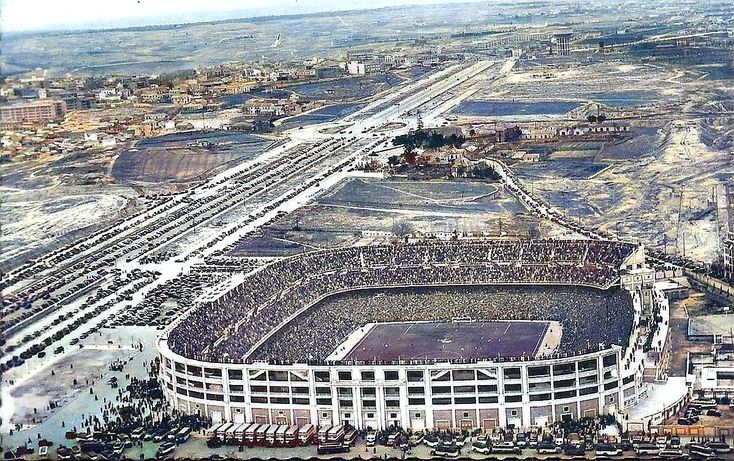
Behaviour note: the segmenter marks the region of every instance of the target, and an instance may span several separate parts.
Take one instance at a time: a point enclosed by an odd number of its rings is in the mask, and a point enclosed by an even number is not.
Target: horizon
[[[124,0],[127,4],[132,3],[135,8],[154,7],[145,13],[130,11],[123,17],[113,17],[119,10],[109,11],[101,20],[93,0],[72,0],[64,2],[56,2],[45,0],[24,1],[18,0],[0,0],[0,31],[5,34],[37,34],[63,32],[79,32],[147,27],[160,27],[213,22],[242,20],[266,17],[283,17],[303,15],[372,10],[397,7],[490,2],[494,0],[374,0],[367,6],[356,0],[278,0],[274,6],[270,0],[251,0],[245,8],[237,7],[237,0],[218,0],[218,7],[213,8],[204,0]],[[47,11],[43,16],[35,14],[38,10]],[[180,11],[172,12],[169,7],[174,7]]]

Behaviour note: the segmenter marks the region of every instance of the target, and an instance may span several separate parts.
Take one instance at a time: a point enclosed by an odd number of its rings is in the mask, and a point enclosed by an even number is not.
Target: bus
[[[703,410],[713,409],[717,409],[717,403],[715,399],[695,399],[690,402],[690,407],[697,407]]]
[[[265,443],[268,445],[275,445],[276,441],[276,434],[278,431],[280,427],[279,425],[274,425],[274,424],[269,426],[267,432],[266,430],[265,439]]]
[[[346,430],[343,437],[343,444],[350,446],[354,446],[356,443],[357,436],[358,434],[356,430],[356,429],[350,427],[349,430]]]
[[[216,431],[216,435],[219,439],[224,440],[225,440],[226,432],[229,428],[233,426],[233,424],[231,423],[226,423],[219,427]]]
[[[244,441],[248,444],[254,444],[256,439],[256,435],[255,437],[256,432],[260,425],[258,424],[252,424],[252,425],[248,427],[245,431]]]
[[[182,427],[176,434],[176,442],[180,444],[185,442],[189,439],[192,432],[192,429],[189,427]]]
[[[660,450],[656,444],[650,443],[641,443],[636,449],[636,453],[639,455],[658,455]]]
[[[206,430],[206,435],[209,437],[213,437],[216,435],[216,431],[222,426],[225,424],[223,423],[219,423],[221,424],[216,424],[214,425],[210,428]]]
[[[317,452],[319,455],[326,454],[345,453],[349,452],[349,447],[344,445],[340,443],[332,443],[328,442],[324,443],[318,445]]]
[[[345,427],[342,425],[338,425],[333,427],[326,433],[326,441],[333,443],[340,443],[344,440],[345,434]]]
[[[237,428],[234,435],[237,440],[241,442],[244,440],[244,436],[246,432],[246,430],[253,424],[249,423],[244,423],[246,424],[242,424],[239,428]]]
[[[314,425],[310,424],[307,424],[299,428],[298,433],[298,442],[304,446],[309,444],[313,441],[316,434],[316,429]]]
[[[258,444],[263,444],[265,443],[267,431],[269,430],[270,426],[269,424],[265,424],[258,427],[258,428],[255,433],[255,443]]]
[[[317,438],[319,444],[328,442],[327,441],[327,434],[332,427],[333,426],[323,426],[318,429]]]
[[[275,434],[275,444],[279,445],[280,446],[284,446],[285,444],[285,435],[289,428],[289,426],[285,425],[280,425],[277,430]]]
[[[688,447],[690,456],[695,458],[702,459],[711,459],[716,458],[716,454],[714,450],[710,448],[703,445],[697,444],[692,444]]]
[[[287,427],[287,429],[283,435],[283,445],[291,447],[297,445],[298,441],[298,435],[299,429],[297,425],[292,425]]]
[[[235,435],[236,430],[240,428],[239,427],[243,424],[233,424],[225,431],[225,435],[224,439],[229,443],[230,443],[236,440]]]

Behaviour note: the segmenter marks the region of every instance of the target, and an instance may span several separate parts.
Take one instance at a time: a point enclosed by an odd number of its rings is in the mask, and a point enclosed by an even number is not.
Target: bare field
[[[184,149],[173,151],[164,150],[133,152],[127,151],[122,153],[114,165],[112,173],[116,180],[124,182],[131,181],[151,182],[170,181],[183,182],[195,179],[220,166],[228,163],[239,158],[238,154],[213,154]]]
[[[0,219],[4,225],[1,240],[3,249],[0,264],[4,268],[18,265],[27,260],[71,242],[94,229],[99,225],[114,219],[121,215],[134,212],[137,208],[136,194],[131,188],[123,186],[73,186],[58,185],[34,190],[2,188],[3,203],[0,209]]]
[[[534,190],[551,203],[588,223],[627,237],[639,238],[645,243],[662,248],[667,243],[668,252],[677,251],[700,261],[711,262],[716,256],[718,241],[717,223],[711,198],[713,189],[721,186],[734,175],[734,164],[732,154],[710,148],[701,141],[701,127],[697,122],[680,120],[665,126],[660,135],[654,138],[648,131],[643,133],[644,140],[634,142],[640,150],[625,161],[620,161],[591,179],[577,178],[547,170],[544,176],[527,176],[521,168],[519,174],[533,184]],[[657,142],[647,144],[653,138]],[[536,166],[541,170],[544,164]]]
[[[243,133],[220,131],[193,131],[172,134],[142,140],[136,143],[134,148],[123,150],[112,166],[111,174],[117,181],[154,183],[163,182],[184,182],[200,178],[231,162],[248,160],[259,154],[272,142],[268,139]]]
[[[616,61],[593,62],[564,67],[551,67],[539,66],[530,62],[525,63],[523,67],[515,69],[509,77],[496,87],[488,89],[477,97],[486,97],[534,100],[552,94],[554,98],[572,101],[592,101],[609,107],[624,108],[648,104],[652,102],[676,101],[680,98],[684,91],[681,86],[673,85],[666,81],[669,76],[669,70],[620,60]],[[537,77],[541,74],[547,74],[549,78]]]
[[[252,256],[273,256],[298,253],[308,249],[332,247],[384,240],[387,236],[372,233],[390,233],[397,227],[410,232],[438,233],[443,232],[484,232],[495,235],[551,235],[555,230],[527,214],[523,208],[513,197],[497,188],[497,184],[477,181],[428,181],[353,179],[340,184],[312,204],[283,217],[256,235],[240,243],[234,253]]]

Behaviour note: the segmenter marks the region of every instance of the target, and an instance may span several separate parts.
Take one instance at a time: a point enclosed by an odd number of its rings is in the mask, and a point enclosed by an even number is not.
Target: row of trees
[[[417,130],[404,135],[397,136],[393,140],[393,145],[403,145],[407,148],[414,149],[418,147],[429,148],[440,148],[449,145],[456,147],[461,147],[465,141],[464,135],[451,134],[446,136],[437,131]]]

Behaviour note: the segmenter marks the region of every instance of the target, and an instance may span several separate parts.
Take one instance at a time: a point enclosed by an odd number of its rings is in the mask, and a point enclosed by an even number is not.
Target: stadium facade
[[[642,384],[643,365],[637,347],[637,328],[644,311],[645,287],[639,277],[619,277],[644,269],[644,250],[636,245],[615,262],[617,275],[613,280],[617,285],[629,279],[635,316],[628,344],[599,344],[582,351],[560,351],[548,357],[464,358],[448,360],[433,359],[386,361],[326,361],[302,363],[283,363],[277,360],[252,360],[251,353],[271,335],[272,331],[264,336],[240,359],[210,353],[223,339],[205,347],[208,354],[188,349],[180,331],[171,342],[171,332],[183,328],[184,318],[168,328],[157,341],[161,362],[159,375],[166,398],[180,412],[207,415],[214,421],[249,422],[265,424],[313,424],[321,426],[347,423],[358,428],[382,429],[392,425],[414,429],[490,429],[510,426],[528,428],[570,418],[620,413],[637,402]],[[323,293],[280,324],[284,324],[331,294]],[[420,286],[435,286],[443,283],[421,279]],[[223,336],[239,334],[230,326],[222,332]],[[488,281],[472,279],[465,284],[493,284]],[[430,265],[433,257],[430,253],[422,263]],[[535,284],[535,279],[516,283]],[[360,253],[361,265],[367,259]],[[586,280],[578,284],[594,285]],[[563,282],[545,280],[547,284]],[[453,244],[452,251],[462,244]],[[205,305],[197,309],[213,308]]]

